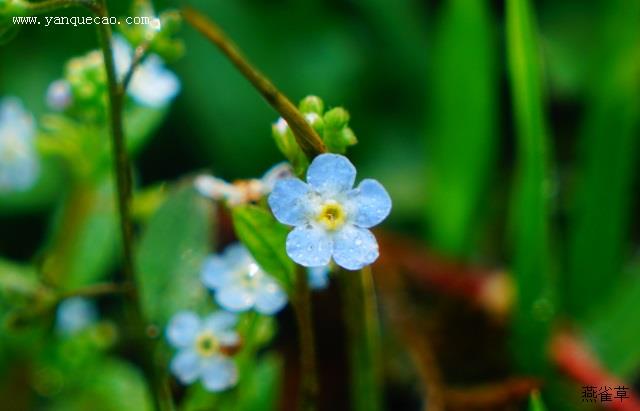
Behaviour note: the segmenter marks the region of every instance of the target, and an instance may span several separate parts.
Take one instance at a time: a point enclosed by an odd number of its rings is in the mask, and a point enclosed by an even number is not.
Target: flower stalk
[[[311,309],[311,296],[306,271],[303,267],[296,266],[296,274],[295,293],[292,303],[298,325],[299,331],[300,363],[300,387],[299,410],[310,411],[314,410],[318,391],[318,385],[316,359],[315,339]]]
[[[298,144],[309,159],[313,159],[317,155],[327,151],[323,141],[314,129],[310,126],[296,107],[285,95],[278,90],[272,82],[259,71],[246,59],[237,46],[215,23],[192,8],[186,7],[182,12],[186,21],[217,47],[258,91],[271,106],[286,120],[294,135]]]

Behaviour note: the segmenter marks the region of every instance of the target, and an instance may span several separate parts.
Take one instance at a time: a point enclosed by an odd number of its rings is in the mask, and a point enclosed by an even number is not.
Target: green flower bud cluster
[[[348,112],[343,107],[336,107],[326,111],[323,100],[316,96],[310,95],[301,100],[299,104],[299,109],[307,121],[323,140],[329,152],[341,154],[345,153],[348,147],[357,143],[357,139],[353,131],[348,125],[350,117]],[[298,174],[304,171],[308,165],[308,160],[297,144],[294,136],[284,119],[280,118],[272,127],[272,133],[279,149],[291,163]]]
[[[94,50],[85,55],[71,59],[66,65],[64,79],[68,82],[71,96],[70,105],[65,109],[68,113],[88,121],[97,122],[104,122],[107,109],[107,84],[106,73],[104,69],[102,53],[98,50]]]
[[[151,4],[144,1],[134,3],[132,15],[151,19],[148,25],[141,24],[122,27],[122,33],[131,45],[138,46],[144,44],[148,44],[149,52],[159,55],[166,61],[174,61],[180,58],[184,55],[185,48],[182,40],[174,38],[182,27],[182,18],[180,14],[177,10],[167,10],[158,15],[156,15]]]

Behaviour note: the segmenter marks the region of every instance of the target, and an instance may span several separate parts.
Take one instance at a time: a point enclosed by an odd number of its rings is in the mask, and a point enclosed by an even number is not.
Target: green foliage
[[[547,409],[544,405],[544,404],[540,396],[539,392],[534,392],[530,395],[529,410],[530,411],[546,411]]]
[[[506,27],[509,68],[517,137],[517,157],[518,167],[513,196],[513,268],[517,290],[517,306],[514,318],[512,348],[517,364],[526,371],[540,374],[547,368],[546,353],[546,344],[555,310],[555,290],[550,251],[550,214],[548,166],[550,161],[544,110],[541,79],[542,72],[533,12],[528,0],[508,0],[506,12]]]
[[[425,183],[427,187],[427,218],[430,242],[440,251],[453,256],[468,257],[474,249],[480,218],[488,196],[487,183],[495,171],[498,140],[497,117],[498,101],[496,53],[497,41],[493,19],[488,9],[489,2],[452,0],[445,4],[434,35],[435,44],[430,54],[432,63],[429,73],[429,86],[428,125],[425,137],[425,146],[428,160]]]
[[[638,181],[638,149],[640,145],[640,100],[637,93],[640,88],[640,65],[637,55],[638,39],[640,35],[640,4],[636,2],[612,1],[607,4],[599,20],[597,50],[591,66],[593,78],[587,90],[587,105],[579,143],[579,168],[576,174],[576,193],[572,203],[569,262],[565,292],[566,307],[569,313],[577,317],[587,316],[601,304],[594,304],[593,296],[601,296],[606,299],[619,282],[624,280],[622,267],[630,252],[628,245],[629,241],[631,216],[634,199],[633,183]]]
[[[260,266],[280,282],[289,295],[292,293],[295,275],[295,265],[287,255],[285,249],[286,238],[289,230],[284,226],[275,220],[271,213],[257,206],[249,205],[236,207],[232,210],[232,214],[235,231],[241,242],[246,246]]]
[[[208,243],[211,224],[211,210],[208,202],[196,193],[194,189],[188,186],[176,188],[150,219],[143,233],[138,251],[137,262],[141,302],[144,313],[149,320],[163,327],[169,318],[179,310],[188,309],[200,310],[205,305],[209,298],[200,280],[200,267],[209,251]]]

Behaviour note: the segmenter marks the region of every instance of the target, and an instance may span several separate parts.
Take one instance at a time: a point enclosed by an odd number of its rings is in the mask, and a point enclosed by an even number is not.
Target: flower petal
[[[231,313],[223,311],[218,311],[208,316],[204,319],[202,327],[211,330],[215,334],[223,332],[228,330],[232,328],[236,325],[237,321],[237,316]]]
[[[200,376],[202,369],[201,364],[202,360],[193,349],[185,349],[178,352],[173,358],[170,364],[170,371],[184,384],[189,384],[195,381]]]
[[[230,280],[230,270],[228,265],[224,258],[217,255],[210,255],[205,260],[202,267],[201,278],[204,285],[209,289],[214,290],[227,284]]]
[[[391,210],[392,204],[390,197],[386,190],[378,181],[370,179],[366,179],[361,182],[357,188],[350,193],[350,195],[355,214],[355,224],[360,227],[365,228],[373,227],[383,221],[389,214]]]
[[[262,277],[262,278],[256,288],[255,310],[266,315],[271,315],[281,310],[287,304],[287,297],[279,284],[272,278],[266,275]]]
[[[201,325],[201,322],[198,316],[194,313],[190,311],[181,311],[174,315],[171,319],[167,328],[166,333],[167,340],[175,347],[180,348],[186,347],[190,345],[194,342]]]
[[[202,381],[205,388],[209,391],[220,391],[229,388],[237,383],[238,377],[238,372],[234,362],[231,360],[218,355],[207,360],[202,371]]]
[[[239,312],[248,310],[255,304],[255,298],[252,292],[239,284],[231,284],[229,285],[218,289],[215,295],[215,298],[218,304],[225,309],[234,312]]]
[[[273,213],[277,220],[284,224],[296,226],[302,224],[307,220],[309,186],[300,180],[295,178],[286,178],[277,181],[268,199],[269,204]]]
[[[314,159],[310,165],[307,172],[307,182],[317,191],[321,193],[337,193],[351,189],[355,181],[356,174],[356,170],[352,163],[344,156],[333,154],[321,154]]]
[[[308,267],[327,265],[330,260],[333,247],[333,241],[326,231],[318,227],[308,225],[296,227],[288,236],[286,243],[286,251],[290,258],[295,262],[303,266]]]
[[[334,248],[333,257],[336,263],[342,267],[349,270],[357,270],[374,262],[379,256],[378,245],[374,236],[368,229],[360,228],[349,225],[346,226],[336,234],[334,239],[335,243]]]
[[[167,104],[177,95],[180,90],[180,82],[175,74],[164,67],[163,63],[160,57],[156,55],[150,55],[138,68],[135,72],[131,80],[128,90],[129,93],[139,104],[155,108],[159,108]]]

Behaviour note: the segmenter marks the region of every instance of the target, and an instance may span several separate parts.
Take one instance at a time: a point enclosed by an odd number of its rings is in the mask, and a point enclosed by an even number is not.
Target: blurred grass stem
[[[377,309],[377,303],[372,275],[370,267],[366,267],[358,272],[342,272],[340,276],[343,299],[343,315],[347,331],[350,372],[351,402],[351,409],[357,411],[374,411],[382,409],[382,381],[381,358],[380,331]]]
[[[188,7],[182,10],[185,20],[210,41],[226,56],[251,84],[256,88],[265,99],[288,123],[300,147],[306,155],[310,159],[321,153],[326,152],[326,147],[317,133],[306,121],[299,111],[284,94],[279,91],[271,81],[260,72],[246,59],[237,46],[215,23],[192,8]]]
[[[299,331],[300,363],[300,373],[301,375],[300,386],[299,409],[306,411],[315,410],[315,406],[318,389],[318,384],[316,358],[315,340],[311,308],[311,296],[305,268],[298,266],[296,268],[296,281],[293,307],[298,325]]]

